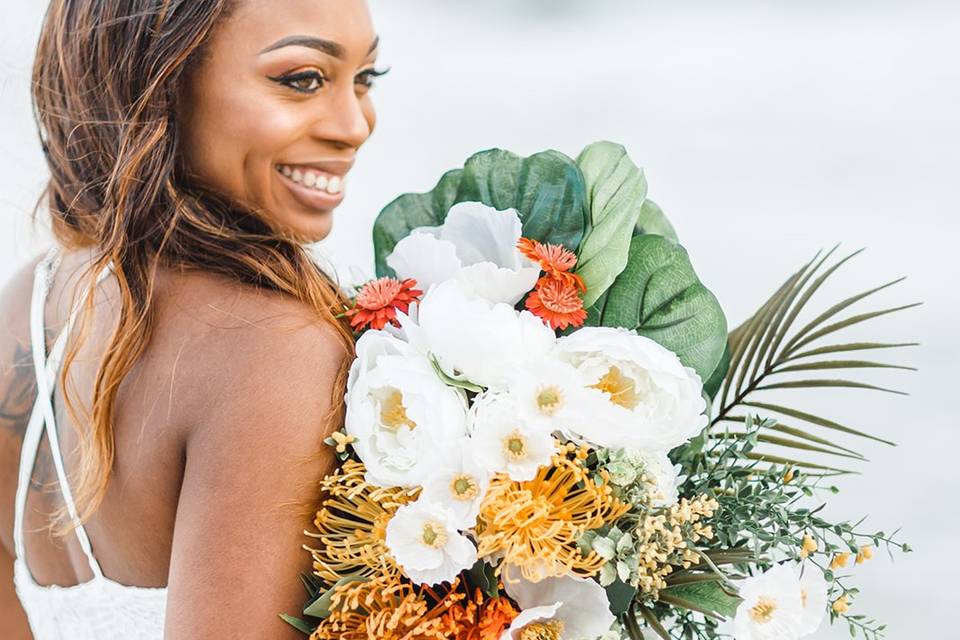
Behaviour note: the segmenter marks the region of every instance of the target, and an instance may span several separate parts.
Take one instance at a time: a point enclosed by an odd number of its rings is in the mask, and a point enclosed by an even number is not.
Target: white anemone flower
[[[544,357],[556,343],[555,333],[528,311],[517,312],[511,305],[503,303],[494,304],[475,296],[463,288],[458,281],[450,280],[432,288],[418,306],[418,340],[423,342],[442,370],[451,378],[468,381],[483,387],[503,387],[512,371],[526,363]]]
[[[413,229],[409,235],[399,241],[387,259],[387,263],[401,279],[414,278],[425,292],[433,285],[455,278],[471,291],[493,303],[502,302],[513,306],[528,292],[533,289],[541,271],[538,265],[521,254],[516,246],[522,231],[519,216],[514,209],[498,210],[478,202],[461,202],[450,209],[443,224],[435,227],[421,227]]]
[[[347,434],[356,438],[353,447],[367,468],[366,479],[371,484],[388,487],[413,487],[421,484],[434,463],[436,451],[453,446],[466,435],[467,402],[461,391],[444,384],[427,358],[402,341],[383,331],[366,331],[356,344],[356,360],[352,363],[347,383],[345,427]]]
[[[505,582],[505,590],[519,605],[521,612],[512,622],[510,627],[500,636],[500,640],[518,640],[529,637],[557,640],[593,640],[608,632],[616,617],[610,612],[606,590],[593,580],[568,576],[545,579],[535,583],[521,579]]]
[[[734,622],[734,633],[736,640],[797,640],[802,637],[801,632],[803,628],[803,610],[801,586],[794,568],[789,564],[781,564],[773,567],[764,573],[744,580],[740,587],[740,596],[743,600],[738,607]]]
[[[526,422],[518,418],[514,403],[504,394],[488,392],[475,399],[470,415],[471,437],[476,458],[485,468],[494,473],[505,473],[514,481],[532,480],[540,467],[550,464],[553,455],[556,451],[556,445],[550,431],[535,423]]]
[[[453,522],[453,513],[441,505],[420,499],[413,503],[400,507],[387,523],[385,543],[388,549],[407,577],[416,584],[436,585],[453,581],[460,572],[472,567],[477,559],[477,552],[473,543],[459,532]]]
[[[580,435],[592,444],[605,447],[617,447],[655,451],[667,451],[682,444],[699,433],[706,425],[706,403],[702,396],[702,383],[695,371],[683,365],[675,354],[652,340],[622,328],[585,327],[559,339],[556,346],[556,356],[572,365],[584,375],[590,388],[606,397],[605,410],[593,420],[582,427]]]
[[[540,426],[549,431],[560,431],[568,435],[579,432],[578,425],[595,419],[596,414],[605,408],[606,399],[603,394],[593,389],[588,389],[586,379],[580,371],[568,363],[552,357],[548,357],[524,365],[510,372],[504,392],[514,404],[517,417],[523,422]]]
[[[822,571],[814,565],[808,565],[804,568],[798,563],[794,569],[800,581],[802,612],[802,618],[800,630],[800,637],[808,637],[815,633],[819,628],[826,614],[828,597],[828,587]]]
[[[444,506],[451,511],[454,524],[461,529],[467,529],[475,526],[480,507],[489,485],[491,471],[478,462],[473,451],[474,444],[471,438],[466,437],[461,440],[458,449],[451,454],[444,453],[424,479],[419,500],[424,500]]]

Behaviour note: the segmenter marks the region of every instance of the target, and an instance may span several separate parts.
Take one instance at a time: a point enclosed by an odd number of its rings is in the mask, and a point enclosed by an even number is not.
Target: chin
[[[291,212],[284,215],[277,216],[273,221],[274,226],[278,229],[281,234],[299,243],[306,244],[318,242],[326,238],[332,230],[333,216],[333,210],[323,212],[295,213]]]

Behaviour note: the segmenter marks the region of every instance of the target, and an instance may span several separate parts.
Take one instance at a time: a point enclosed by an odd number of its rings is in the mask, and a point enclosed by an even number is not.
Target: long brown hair
[[[56,238],[67,248],[92,248],[95,257],[85,280],[92,284],[102,270],[111,264],[120,294],[119,319],[98,368],[91,405],[81,421],[65,385],[70,364],[75,358],[93,310],[93,286],[84,301],[78,338],[73,341],[60,378],[80,435],[81,461],[75,493],[81,519],[89,518],[103,500],[115,456],[113,424],[119,387],[144,351],[153,331],[152,315],[157,268],[162,265],[213,272],[242,283],[290,295],[315,311],[319,322],[331,324],[348,352],[352,349],[352,334],[337,317],[344,303],[335,285],[321,272],[302,245],[273,231],[258,214],[189,182],[178,147],[181,137],[176,108],[183,82],[200,63],[213,30],[230,12],[231,0],[52,0],[45,17],[33,72],[34,113],[51,177],[45,196]],[[342,367],[332,402],[337,416],[341,410],[346,366]]]

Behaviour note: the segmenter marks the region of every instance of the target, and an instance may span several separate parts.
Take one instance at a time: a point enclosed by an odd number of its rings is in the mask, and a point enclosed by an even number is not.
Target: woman
[[[375,125],[370,89],[376,76],[377,41],[364,0],[52,0],[43,28],[34,73],[35,110],[51,177],[47,198],[60,251],[17,274],[0,298],[0,525],[0,638],[298,638],[301,634],[278,619],[278,612],[296,613],[305,596],[297,574],[310,570],[309,555],[296,544],[311,521],[315,488],[334,463],[321,444],[338,419],[345,366],[352,349],[351,335],[336,319],[342,304],[335,286],[315,267],[301,243],[323,239],[344,193],[343,180]],[[69,329],[61,373],[55,376],[63,342],[55,338]]]

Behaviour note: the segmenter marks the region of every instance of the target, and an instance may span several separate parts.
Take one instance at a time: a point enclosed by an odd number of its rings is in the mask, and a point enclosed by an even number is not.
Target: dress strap
[[[67,478],[60,449],[53,403],[53,389],[66,349],[69,336],[78,316],[86,294],[78,298],[65,326],[53,344],[49,358],[47,357],[44,313],[45,305],[61,256],[58,249],[54,249],[36,267],[33,294],[31,305],[31,335],[33,362],[37,381],[37,400],[26,432],[22,448],[15,511],[14,535],[17,558],[24,559],[23,519],[29,483],[43,431],[46,429],[55,468],[64,500],[71,518],[76,525],[76,534],[95,579],[104,577],[102,571],[93,554],[88,535],[77,513],[74,499]],[[105,269],[98,277],[97,284],[106,278],[111,270]]]

